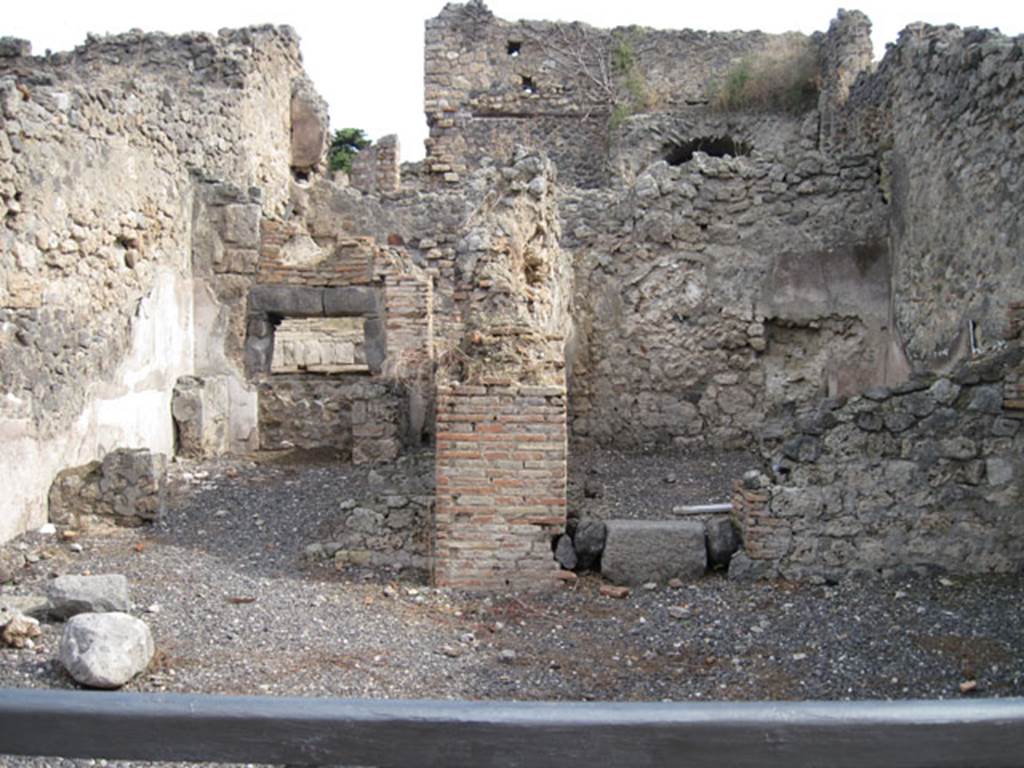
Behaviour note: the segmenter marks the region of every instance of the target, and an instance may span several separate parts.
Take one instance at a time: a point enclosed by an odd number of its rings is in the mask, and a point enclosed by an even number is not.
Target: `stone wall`
[[[630,114],[653,111],[673,112],[688,105],[708,103],[709,92],[742,58],[785,49],[816,45],[801,35],[769,35],[759,32],[658,31],[634,26],[602,31],[584,24],[529,21],[511,22],[496,18],[481,2],[447,5],[437,17],[427,21],[425,44],[425,106],[431,135],[427,142],[427,167],[440,181],[457,184],[468,172],[496,161],[520,143],[541,149],[555,161],[565,182],[578,186],[602,186],[608,179],[606,172],[609,127]]]
[[[741,565],[743,575],[836,579],[853,572],[896,576],[907,572],[1018,573],[1024,566],[1024,406],[1017,396],[1024,371],[1024,352],[1018,342],[1002,352],[967,363],[949,377],[920,376],[895,388],[873,388],[854,398],[827,401],[783,425],[769,424],[763,439],[766,473],[738,484],[735,507],[746,550]]]
[[[743,445],[766,415],[795,403],[897,381],[906,374],[889,331],[889,253],[886,241],[886,211],[871,158],[816,150],[817,121],[774,116],[734,116],[726,122],[705,115],[635,121],[629,130],[619,166],[630,183],[607,191],[562,191],[563,247],[576,255],[575,324],[570,381],[573,437],[623,447]],[[701,152],[676,166],[657,154],[677,138],[725,135],[753,147],[749,156],[713,157]]]
[[[974,327],[975,347],[989,348],[1004,336],[1009,305],[1024,296],[1024,260],[1020,259],[1024,230],[1019,201],[1024,193],[1024,140],[1020,127],[1024,118],[1024,37],[1007,38],[996,32],[920,26],[907,28],[878,71],[888,90],[892,124],[891,150],[888,156],[892,191],[892,238],[896,256],[893,285],[896,325],[910,358],[918,365],[936,368],[955,364],[971,355],[971,331]]]
[[[338,450],[343,459],[359,464],[394,459],[400,451],[402,433],[402,414],[401,401],[397,392],[383,383],[371,381],[357,375],[294,375],[282,374],[269,377],[259,383],[260,446],[263,450],[308,449],[331,447]]]
[[[295,373],[302,371],[321,373],[339,373],[368,371],[365,352],[365,336],[362,318],[301,318],[283,319],[276,329],[274,336],[274,348],[271,366],[271,373]]]
[[[23,46],[5,46],[0,63],[0,219],[0,385],[5,393],[0,410],[0,464],[33,468],[18,474],[0,504],[0,539],[45,520],[47,488],[59,468],[83,464],[117,446],[143,446],[168,453],[174,448],[169,406],[174,381],[194,368],[191,254],[195,179],[201,174],[227,179],[243,188],[261,186],[266,210],[283,209],[290,179],[290,113],[293,84],[303,79],[296,35],[287,28],[259,27],[213,35],[166,36],[137,33],[91,39],[73,52],[31,58]]]
[[[365,193],[393,193],[399,190],[401,182],[399,141],[396,135],[388,135],[378,140],[371,146],[358,152],[353,159],[350,180],[351,187]]]
[[[90,464],[63,470],[59,473],[49,491],[49,509],[51,521],[80,531],[102,520],[106,520],[129,526],[136,526],[156,520],[163,513],[166,502],[166,455],[154,454],[145,449],[119,449]]]

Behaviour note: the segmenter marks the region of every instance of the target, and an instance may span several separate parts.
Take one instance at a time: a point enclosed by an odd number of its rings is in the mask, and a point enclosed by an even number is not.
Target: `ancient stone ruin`
[[[875,66],[865,15],[841,10],[827,32],[814,35],[592,28],[579,23],[506,22],[477,1],[447,5],[426,27],[425,107],[430,133],[424,162],[401,164],[394,136],[359,154],[348,179],[326,170],[327,108],[303,72],[297,36],[286,26],[175,36],[137,33],[91,38],[73,52],[34,57],[23,40],[0,40],[0,469],[0,541],[40,525],[107,516],[136,525],[160,513],[165,456],[199,459],[262,450],[329,448],[367,469],[432,449],[434,494],[345,508],[370,547],[413,546],[438,585],[471,588],[553,585],[568,568],[593,567],[607,545],[609,576],[628,583],[646,577],[627,554],[643,540],[659,551],[658,576],[689,577],[716,563],[734,576],[814,579],[935,569],[958,573],[1018,572],[1024,561],[1024,215],[1024,40],[976,29],[911,25]],[[705,452],[736,448],[755,449],[760,467],[721,490],[732,514],[606,526],[567,504],[568,456],[577,450]]]

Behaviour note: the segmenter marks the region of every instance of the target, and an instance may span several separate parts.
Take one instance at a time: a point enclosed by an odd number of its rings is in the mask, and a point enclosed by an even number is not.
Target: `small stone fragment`
[[[618,599],[623,599],[629,596],[630,592],[630,588],[625,586],[620,586],[608,584],[603,584],[599,589],[599,593],[603,596]]]
[[[32,639],[41,636],[40,624],[37,619],[20,614],[15,614],[6,624],[3,629],[2,638],[8,646],[20,649],[33,647]]]
[[[684,605],[680,606],[670,606],[667,608],[667,612],[670,617],[674,619],[684,619],[690,617],[690,610],[688,605]]]
[[[515,660],[517,656],[516,651],[509,649],[502,649],[499,654],[499,659],[503,662],[507,663],[511,662]]]
[[[970,693],[976,691],[977,687],[977,680],[966,680],[968,681],[960,682],[959,689],[962,694]]]

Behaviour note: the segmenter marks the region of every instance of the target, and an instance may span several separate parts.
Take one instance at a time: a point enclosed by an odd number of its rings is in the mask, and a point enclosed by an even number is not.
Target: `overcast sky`
[[[422,72],[423,21],[441,11],[443,0],[361,0],[328,4],[274,0],[176,0],[169,2],[38,1],[5,0],[0,20],[0,34],[31,39],[35,52],[67,50],[81,43],[88,32],[115,33],[135,28],[164,32],[205,31],[263,23],[291,24],[301,36],[306,69],[330,106],[333,127],[360,126],[372,137],[398,132],[404,161],[422,158],[426,127],[422,109]],[[737,1],[692,3],[663,0],[632,0],[614,3],[579,0],[487,0],[493,13],[507,19],[581,20],[602,27],[633,24],[669,29],[689,28],[714,30],[759,29],[770,32],[825,30],[837,7],[833,2],[811,1],[778,3]],[[917,21],[1000,28],[1005,34],[1024,34],[1024,4],[1017,0],[898,0],[867,0],[849,5],[867,13],[874,23],[873,36],[877,58],[905,25]]]

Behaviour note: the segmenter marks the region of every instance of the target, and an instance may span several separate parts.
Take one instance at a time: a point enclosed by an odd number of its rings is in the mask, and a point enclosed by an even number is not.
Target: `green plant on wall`
[[[613,40],[610,56],[611,60],[611,67],[619,86],[616,90],[615,103],[611,113],[610,124],[613,130],[620,126],[631,115],[648,110],[653,106],[655,100],[644,72],[637,59],[634,48],[627,38],[617,35]]]
[[[358,152],[371,146],[372,142],[361,128],[344,128],[335,131],[328,151],[330,171],[342,170],[346,172],[351,172],[352,159]]]
[[[728,69],[722,78],[713,80],[708,87],[709,102],[712,108],[721,111],[752,111],[800,114],[814,107],[817,103],[819,88],[819,66],[816,53],[810,46],[804,45],[783,55],[764,53],[745,57]]]

